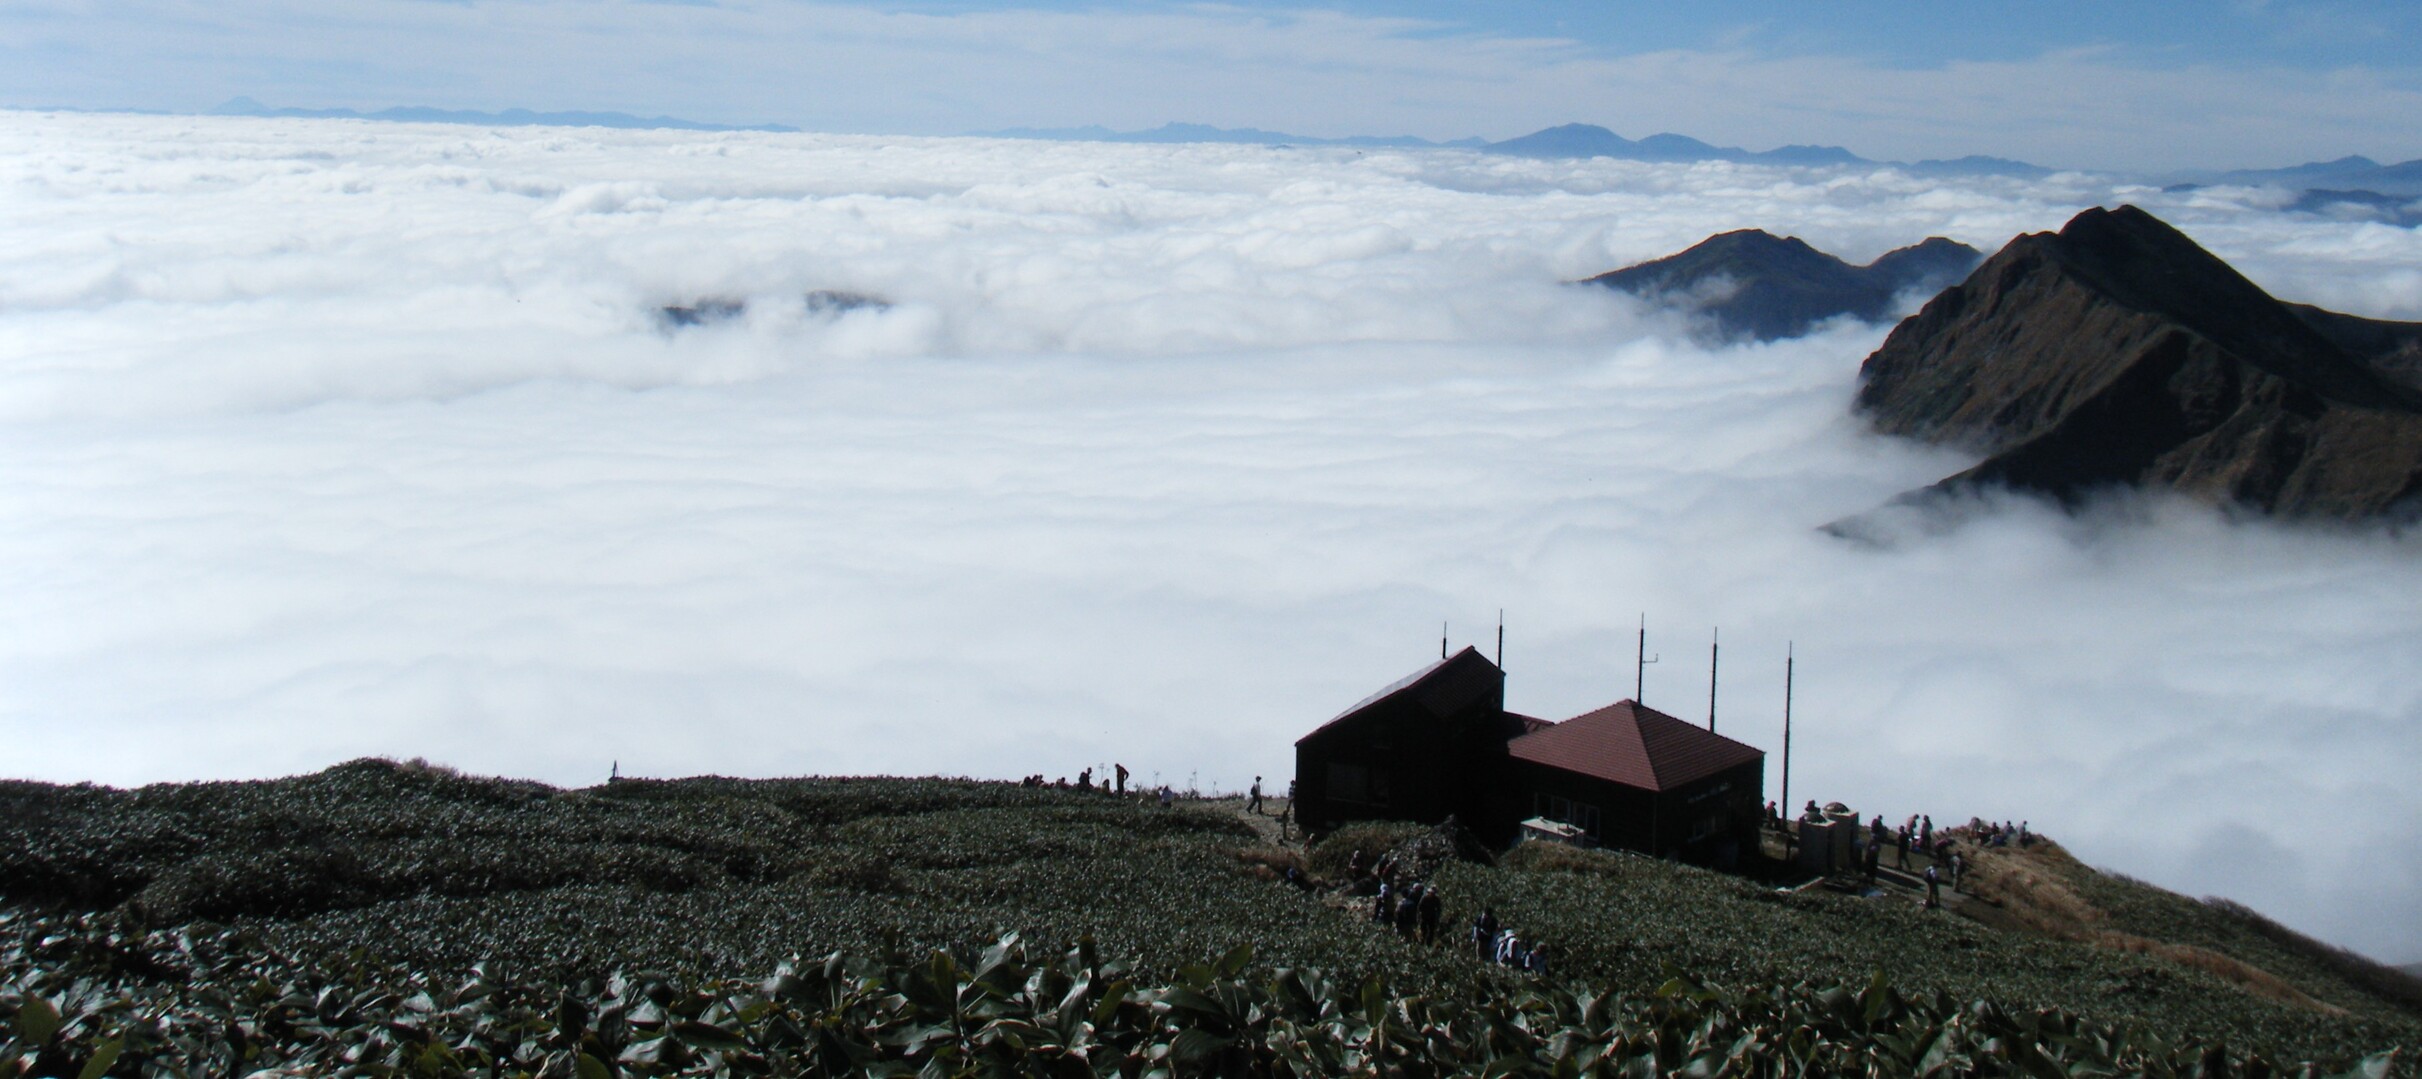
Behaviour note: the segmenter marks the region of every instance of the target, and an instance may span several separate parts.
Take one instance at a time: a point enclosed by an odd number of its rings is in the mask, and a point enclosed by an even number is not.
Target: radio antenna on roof
[[[1504,609],[1500,608],[1497,633],[1496,665],[1503,671],[1503,653],[1505,637],[1505,628]]]
[[[1642,704],[1645,666],[1658,662],[1661,657],[1650,657],[1645,650],[1645,616],[1643,611],[1641,616],[1638,640],[1638,651],[1636,661],[1635,694],[1633,700],[1636,705]]]
[[[1789,795],[1793,664],[1792,645],[1787,642],[1786,687],[1784,710],[1782,785],[1780,811],[1788,816],[1792,811]]]
[[[1711,649],[1708,729],[1712,734],[1716,729],[1717,671],[1718,664],[1720,635],[1720,627],[1716,627],[1711,633]]]
[[[1442,620],[1441,653],[1441,660],[1448,658],[1448,623]]]

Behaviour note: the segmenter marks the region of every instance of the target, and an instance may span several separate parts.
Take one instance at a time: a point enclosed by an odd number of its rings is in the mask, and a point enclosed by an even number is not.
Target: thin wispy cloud
[[[2395,161],[2422,155],[2422,70],[2352,58],[2336,63],[2169,49],[2160,41],[2043,37],[2040,46],[1925,58],[1802,49],[1792,27],[1741,40],[1712,27],[1702,41],[1592,39],[1482,22],[1303,9],[1201,5],[1065,10],[992,5],[939,11],[802,3],[692,5],[488,0],[470,5],[368,0],[333,5],[251,0],[202,8],[167,0],[96,6],[37,0],[0,13],[0,102],[195,111],[244,94],[278,105],[372,109],[401,104],[463,108],[612,109],[734,123],[782,122],[815,129],[932,135],[1021,126],[1153,127],[1175,120],[1331,135],[1511,136],[1571,120],[1602,123],[1633,137],[1669,130],[1736,145],[1838,144],[1879,160],[1995,154],[2061,167],[2150,169],[2281,165],[2360,152]],[[2303,7],[2259,20],[2302,25],[2329,13]]]

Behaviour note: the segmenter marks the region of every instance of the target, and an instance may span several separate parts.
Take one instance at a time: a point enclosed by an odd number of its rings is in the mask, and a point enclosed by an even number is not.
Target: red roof
[[[1514,757],[1651,791],[1669,790],[1763,758],[1760,750],[1626,699],[1615,704],[1516,737],[1506,744]]]

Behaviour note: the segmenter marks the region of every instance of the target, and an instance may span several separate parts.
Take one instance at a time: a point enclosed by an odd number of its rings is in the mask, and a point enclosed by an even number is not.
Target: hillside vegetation
[[[2315,947],[2242,911],[2184,899],[2068,864],[2100,930],[2231,956],[2291,986],[2296,996],[2264,995],[2175,953],[1819,892],[1787,894],[1725,876],[1624,856],[1526,848],[1497,866],[1447,859],[1435,871],[1457,944],[1422,948],[1370,924],[1350,900],[1287,886],[1269,868],[1294,862],[1233,810],[951,780],[627,781],[579,791],[364,760],[293,780],[115,789],[0,783],[0,1076],[12,1060],[69,1073],[164,1074],[172,1062],[384,1063],[402,1073],[751,1074],[904,1062],[953,1075],[1011,1044],[1056,1045],[1052,1074],[1141,1074],[1155,1067],[1232,1074],[1388,1067],[1476,1073],[1502,1057],[1508,1074],[1629,1061],[1830,1060],[1827,1070],[2019,1072],[2036,1045],[2057,1068],[2240,1070],[2263,1059],[2350,1067],[2380,1051],[2422,1045],[2422,1018],[2391,973]],[[1459,930],[1482,903],[1558,956],[1552,982],[1473,962]],[[1364,828],[1338,843],[1400,842],[1417,829]],[[1335,843],[1304,859],[1318,876],[1345,857]],[[1077,1053],[1079,998],[1095,1056]],[[975,1007],[939,1025],[923,1009]],[[788,962],[795,985],[760,982]]]

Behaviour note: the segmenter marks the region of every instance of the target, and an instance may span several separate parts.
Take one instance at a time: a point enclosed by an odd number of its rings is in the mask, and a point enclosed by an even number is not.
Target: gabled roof
[[[1393,698],[1428,696],[1433,689],[1441,689],[1460,678],[1480,674],[1493,678],[1503,677],[1497,667],[1473,647],[1468,646],[1452,656],[1435,662],[1387,686],[1342,712],[1298,740],[1299,745],[1346,720]]]
[[[1670,790],[1763,757],[1762,751],[1625,699],[1614,704],[1513,738],[1507,745],[1512,757],[1652,791]]]

